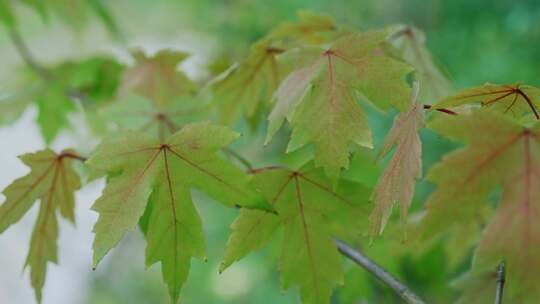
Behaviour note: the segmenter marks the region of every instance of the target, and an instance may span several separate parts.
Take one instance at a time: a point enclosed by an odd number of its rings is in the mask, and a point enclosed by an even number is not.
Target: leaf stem
[[[405,284],[401,282],[384,269],[362,253],[352,248],[345,243],[337,239],[335,239],[339,252],[369,272],[389,287],[407,303],[412,304],[424,304],[425,302],[408,288]]]
[[[433,108],[433,110],[434,110],[451,115],[457,115],[457,113],[451,110],[444,108]],[[425,104],[423,107],[427,110],[432,109],[432,105]]]
[[[496,273],[497,275],[496,285],[496,289],[495,304],[502,304],[503,295],[505,280],[506,280],[505,275],[506,270],[505,269],[505,263],[503,259],[499,264],[498,264]]]

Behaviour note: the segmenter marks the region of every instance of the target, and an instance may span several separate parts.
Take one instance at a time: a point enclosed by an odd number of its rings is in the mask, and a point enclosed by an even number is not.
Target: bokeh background
[[[75,31],[54,20],[46,24],[33,12],[23,7],[17,8],[22,34],[39,60],[47,64],[71,58],[81,58],[100,52],[115,54],[122,60],[129,61],[120,50],[124,47],[142,46],[150,50],[168,47],[189,51],[193,56],[181,66],[194,79],[206,79],[210,67],[225,66],[245,56],[250,45],[282,20],[294,20],[297,9],[307,9],[332,16],[340,23],[361,29],[375,28],[395,23],[413,24],[426,32],[428,46],[436,60],[458,89],[485,83],[506,83],[519,82],[540,86],[540,3],[536,0],[503,0],[493,1],[471,0],[354,0],[295,0],[225,0],[221,1],[199,0],[111,0],[106,3],[125,37],[122,47],[98,21],[93,19],[84,29]],[[77,226],[60,223],[59,256],[60,266],[49,266],[43,303],[50,304],[168,303],[168,298],[157,265],[149,269],[144,268],[144,242],[139,232],[130,233],[108,256],[96,271],[91,270],[91,228],[98,215],[88,209],[103,188],[103,182],[97,181],[87,185],[77,193]],[[297,290],[281,291],[275,259],[278,249],[274,246],[251,255],[222,274],[217,271],[229,231],[228,227],[236,215],[236,211],[225,208],[200,195],[197,207],[203,218],[209,255],[209,262],[194,261],[189,278],[183,289],[181,303],[299,303]],[[366,249],[371,256],[409,284],[432,303],[452,302],[460,291],[451,283],[469,268],[470,257],[454,266],[449,260],[445,242],[441,240],[419,253],[396,251],[395,256],[387,251],[393,248],[381,241]],[[36,207],[19,223],[0,236],[0,303],[35,303],[26,272],[22,272],[33,222],[37,213]],[[45,147],[35,122],[36,110],[30,107],[16,123],[0,128],[0,189],[28,171],[15,156]],[[332,301],[336,303],[401,303],[391,293],[356,267],[347,264],[347,287],[337,291]],[[0,94],[11,87],[22,63],[6,32],[0,29]],[[62,134],[52,145],[56,148],[75,146],[88,153],[96,142],[82,124],[78,132]],[[453,145],[425,130],[422,134],[424,140],[425,170]],[[370,124],[380,139],[391,125],[392,115],[370,113]],[[379,168],[375,163],[372,167],[353,168],[353,177],[372,184]],[[413,207],[418,211],[431,186],[420,183]],[[255,155],[263,146],[248,146],[246,139],[237,146]]]

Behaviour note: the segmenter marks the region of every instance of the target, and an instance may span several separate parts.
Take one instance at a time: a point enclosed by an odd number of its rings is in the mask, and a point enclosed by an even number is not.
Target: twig
[[[424,301],[420,297],[415,294],[405,285],[369,258],[360,252],[350,247],[342,241],[335,239],[335,241],[341,254],[342,254],[353,261],[357,264],[365,269],[395,291],[406,303],[413,304],[424,304]]]
[[[498,265],[496,275],[497,273],[496,288],[495,304],[502,304],[503,295],[505,280],[505,263],[503,259]]]
[[[9,30],[9,35],[13,43],[19,54],[27,66],[35,72],[35,73],[46,81],[51,81],[52,77],[51,73],[44,67],[39,64],[30,51],[28,47],[20,35],[14,27]]]

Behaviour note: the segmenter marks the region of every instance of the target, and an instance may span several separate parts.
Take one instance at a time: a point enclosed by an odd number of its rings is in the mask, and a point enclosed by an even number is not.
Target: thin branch
[[[365,269],[389,287],[407,303],[412,304],[424,304],[425,302],[405,285],[380,266],[360,252],[352,248],[343,242],[335,238],[335,241],[341,254],[348,258]]]
[[[48,69],[39,63],[39,61],[33,55],[28,46],[18,31],[14,27],[8,31],[11,40],[17,51],[23,60],[26,65],[37,75],[45,82],[51,82],[55,80],[52,72]],[[83,92],[77,89],[71,88],[66,88],[65,93],[69,98],[77,99],[83,102],[88,101],[88,96]]]
[[[19,54],[27,66],[35,72],[35,73],[46,81],[50,81],[52,78],[51,74],[46,68],[39,64],[30,51],[30,50],[20,35],[15,28],[11,28],[8,32],[11,40],[12,40],[13,44],[17,50]]]
[[[503,295],[505,280],[505,262],[501,261],[497,267],[497,273],[496,271],[497,276],[496,285],[496,289],[495,304],[502,304]]]

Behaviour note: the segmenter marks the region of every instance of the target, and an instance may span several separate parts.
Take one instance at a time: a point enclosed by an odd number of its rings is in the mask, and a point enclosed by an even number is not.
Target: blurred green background
[[[196,54],[186,68],[192,77],[205,78],[204,68],[219,59],[225,64],[240,59],[247,54],[249,45],[266,34],[269,29],[284,20],[294,20],[297,9],[306,9],[333,16],[339,23],[360,29],[371,29],[395,23],[412,24],[426,32],[428,46],[436,60],[458,89],[485,83],[506,83],[519,82],[540,86],[540,3],[536,0],[503,0],[493,1],[471,0],[434,1],[416,0],[403,1],[391,0],[324,1],[320,0],[226,0],[222,1],[196,0],[175,1],[171,0],[114,0],[106,3],[124,35],[127,46],[145,44],[156,48],[170,46],[184,48]],[[194,261],[187,283],[183,289],[181,303],[299,303],[297,289],[281,293],[275,257],[280,249],[275,246],[249,256],[219,276],[217,271],[229,231],[228,227],[238,212],[225,208],[200,195],[198,207],[204,222],[209,256],[208,262]],[[88,274],[90,284],[86,304],[132,303],[167,303],[166,289],[157,266],[144,270],[144,243],[140,234],[131,234],[111,255],[98,271]],[[447,303],[456,298],[458,292],[449,283],[469,268],[470,257],[454,266],[448,259],[444,238],[419,253],[409,253],[406,248],[399,250],[390,241],[376,240],[372,246],[364,248],[367,253],[405,281],[432,303]],[[21,16],[22,33],[42,60],[54,61],[72,57],[82,57],[97,51],[114,51],[118,46],[97,21],[76,33],[54,22],[45,26],[35,13],[22,9]],[[359,269],[344,261],[348,270],[346,278],[347,287],[337,291],[332,300],[336,303],[401,303],[394,295]],[[453,145],[428,131],[423,131],[425,171]],[[17,56],[3,32],[0,37],[0,55],[5,65],[0,74],[3,86],[10,81]],[[391,126],[392,115],[370,113],[370,123],[379,141]],[[350,175],[367,183],[374,183],[378,166],[357,168],[353,165]],[[413,208],[417,211],[431,189],[430,185],[420,183]],[[262,146],[248,147],[247,139],[238,144],[241,149],[255,150]]]

